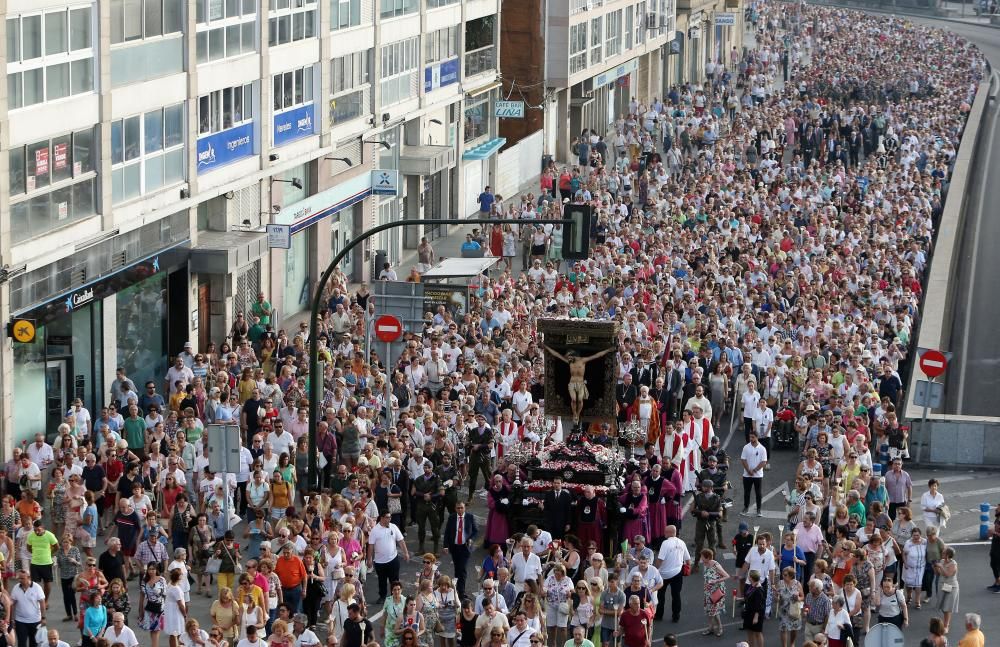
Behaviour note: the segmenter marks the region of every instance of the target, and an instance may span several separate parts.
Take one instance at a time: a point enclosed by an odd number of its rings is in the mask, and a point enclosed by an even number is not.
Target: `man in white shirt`
[[[54,461],[54,455],[52,447],[45,442],[43,433],[36,433],[34,443],[27,446],[26,452],[32,462],[39,466],[40,469],[44,471],[50,467]]]
[[[380,515],[379,522],[369,533],[367,552],[367,562],[369,569],[374,568],[378,577],[379,599],[375,604],[382,604],[385,600],[388,590],[388,582],[399,580],[400,564],[399,553],[402,552],[403,560],[409,561],[409,552],[399,528],[390,522],[391,514],[387,511]]]
[[[651,567],[648,557],[644,555],[639,557],[638,564],[629,573],[627,581],[631,581],[634,576],[640,577],[643,586],[652,593],[658,594],[659,590],[663,588],[665,583],[659,571],[655,568]]]
[[[267,440],[271,445],[273,453],[280,457],[281,453],[286,453],[289,457],[293,457],[293,450],[295,446],[295,440],[292,434],[288,431],[284,429],[283,423],[276,421],[274,424],[274,429],[268,433]]]
[[[317,647],[321,644],[317,636],[308,626],[308,617],[303,613],[296,613],[293,617],[293,635],[296,640],[295,647]]]
[[[768,586],[776,586],[777,582],[776,569],[776,564],[773,551],[767,547],[770,540],[770,533],[762,532],[757,536],[755,548],[750,550],[742,567],[741,574],[745,582],[749,582],[749,572],[755,569],[761,576],[761,585],[766,592]]]
[[[266,641],[258,636],[258,631],[256,626],[252,625],[248,625],[246,629],[246,637],[241,639],[238,643],[236,647],[265,647]]]
[[[176,382],[180,381],[185,385],[193,381],[194,376],[192,370],[186,366],[182,357],[179,356],[175,358],[174,364],[168,370],[165,378],[166,386],[165,392],[171,395],[177,392]]]
[[[662,578],[663,586],[659,589],[657,597],[657,605],[654,619],[662,621],[666,600],[666,591],[669,584],[671,594],[671,616],[672,622],[678,622],[681,611],[681,593],[684,575],[685,564],[689,569],[692,559],[685,542],[677,537],[677,528],[670,524],[665,531],[665,539],[661,545],[657,556],[656,565]]]
[[[14,621],[16,634],[20,636],[34,636],[39,624],[44,622],[46,617],[47,601],[44,591],[38,583],[32,581],[28,570],[22,570],[17,574],[18,582],[10,592],[13,609],[12,617]]]
[[[762,484],[764,471],[767,466],[768,458],[767,451],[764,446],[760,443],[756,432],[750,432],[749,441],[744,447],[741,453],[741,461],[743,468],[743,480],[744,504],[743,515],[748,515],[751,487],[754,491],[757,507],[756,515],[761,518],[762,492]]]
[[[514,616],[514,626],[509,629],[507,636],[507,641],[508,647],[530,647],[531,643],[531,639],[535,634],[535,630],[528,626],[526,613],[520,609]]]
[[[495,581],[490,578],[486,578],[482,584],[482,592],[476,596],[474,607],[475,612],[480,615],[483,611],[485,601],[490,601],[499,612],[506,614],[508,609],[505,599],[498,593]]]
[[[527,535],[533,540],[532,552],[539,557],[549,552],[549,547],[553,540],[552,534],[545,530],[541,529],[534,525],[530,525],[527,530]]]
[[[117,612],[112,615],[112,622],[105,630],[103,634],[104,638],[108,639],[109,643],[113,645],[120,642],[125,647],[139,647],[139,643],[133,630],[124,624],[124,614]],[[254,644],[250,647],[257,647]]]
[[[537,582],[540,581],[542,571],[541,562],[538,556],[532,552],[533,541],[529,538],[525,537],[521,539],[520,548],[520,552],[516,553],[511,560],[511,570],[515,587],[519,591],[524,590],[524,582],[528,579],[533,579]]]
[[[758,437],[759,441],[766,451],[769,451],[774,418],[774,411],[768,406],[766,398],[761,397],[758,401],[753,417],[754,421],[754,429]],[[764,469],[770,469],[769,464]]]

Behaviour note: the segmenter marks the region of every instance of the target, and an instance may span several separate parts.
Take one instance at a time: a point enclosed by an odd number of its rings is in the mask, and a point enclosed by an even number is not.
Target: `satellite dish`
[[[894,625],[889,623],[879,623],[871,627],[871,628],[865,639],[865,647],[893,647],[897,646],[902,647],[905,643],[904,635],[900,629]]]

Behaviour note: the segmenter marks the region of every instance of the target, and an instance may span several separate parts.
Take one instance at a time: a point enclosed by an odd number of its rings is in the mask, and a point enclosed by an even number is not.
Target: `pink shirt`
[[[807,553],[818,553],[823,539],[823,534],[818,524],[813,523],[811,528],[806,528],[801,521],[795,528],[796,536],[796,545]]]

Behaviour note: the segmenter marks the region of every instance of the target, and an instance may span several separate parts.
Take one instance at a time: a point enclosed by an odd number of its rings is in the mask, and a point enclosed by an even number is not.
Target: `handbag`
[[[207,560],[205,568],[205,573],[210,574],[219,574],[222,564],[222,559],[219,557],[212,557]]]
[[[144,606],[144,610],[151,613],[155,615],[159,615],[163,613],[163,602],[155,602],[147,599]]]
[[[797,620],[801,618],[802,614],[803,603],[800,599],[792,602],[789,606],[787,615],[790,619]]]
[[[570,606],[568,601],[564,601],[558,605],[558,611],[560,615],[569,615],[570,611]]]
[[[681,573],[682,576],[689,576],[691,573],[691,567],[690,563],[685,562],[682,566]]]
[[[712,604],[718,604],[725,596],[725,592],[723,588],[719,587],[711,592],[709,595],[709,599]]]

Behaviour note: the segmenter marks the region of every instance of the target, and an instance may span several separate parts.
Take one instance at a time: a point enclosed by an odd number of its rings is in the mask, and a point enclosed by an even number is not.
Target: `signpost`
[[[387,429],[392,428],[394,424],[391,399],[392,395],[392,382],[393,374],[391,366],[388,362],[391,355],[391,349],[392,343],[397,341],[403,336],[403,324],[398,318],[392,315],[382,315],[376,318],[374,326],[377,339],[385,343],[386,372],[388,377],[385,387],[384,401]]]
[[[272,249],[291,249],[291,225],[287,224],[266,224],[266,231],[268,247]]]
[[[921,432],[926,435],[926,426],[929,410],[940,406],[943,399],[943,385],[934,380],[945,373],[952,354],[935,349],[918,348],[918,366],[925,375],[930,378],[930,381],[917,380],[914,391],[914,404],[923,407],[921,422]],[[918,451],[917,462],[921,460],[924,441],[918,445]]]

